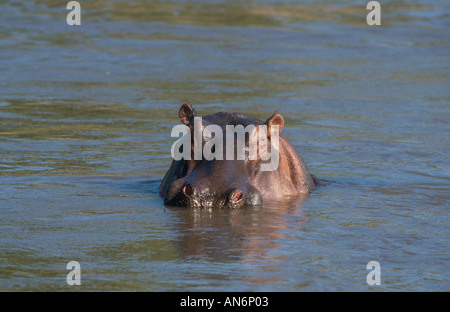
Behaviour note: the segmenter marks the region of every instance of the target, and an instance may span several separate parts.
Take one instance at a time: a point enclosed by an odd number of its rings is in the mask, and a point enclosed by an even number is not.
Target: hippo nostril
[[[183,192],[184,194],[188,196],[192,196],[194,193],[194,192],[191,186],[190,185],[186,185],[185,187],[184,185]]]
[[[232,191],[229,197],[230,201],[233,202],[238,202],[243,199],[243,196],[242,192],[238,189],[236,189]]]

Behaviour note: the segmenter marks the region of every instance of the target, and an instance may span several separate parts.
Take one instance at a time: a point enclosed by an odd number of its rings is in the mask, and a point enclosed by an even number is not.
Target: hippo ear
[[[268,134],[268,137],[270,137],[271,133],[271,127],[274,126],[278,126],[278,133],[282,133],[281,132],[284,126],[284,118],[279,114],[275,112],[266,122]]]
[[[179,111],[179,117],[183,124],[188,125],[192,123],[196,114],[196,112],[189,103],[184,103],[181,107]]]

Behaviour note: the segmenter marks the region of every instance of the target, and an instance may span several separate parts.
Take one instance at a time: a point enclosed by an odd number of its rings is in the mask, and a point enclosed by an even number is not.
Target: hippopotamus
[[[189,157],[173,160],[159,187],[159,193],[166,205],[190,207],[217,208],[241,208],[247,205],[261,205],[267,201],[289,199],[304,196],[313,191],[320,182],[315,176],[311,175],[304,161],[281,132],[284,126],[284,119],[277,111],[265,121],[254,118],[242,113],[221,112],[204,116],[199,116],[195,110],[188,102],[180,107],[179,116],[181,121],[186,129],[192,132],[205,130],[205,125],[216,125],[216,129],[223,129],[221,140],[225,140],[227,126],[234,126],[241,125],[245,127],[252,125],[257,129],[268,129],[263,134],[267,133],[266,137],[269,148],[278,150],[278,163],[274,170],[262,170],[265,161],[259,156],[249,158],[249,143],[252,133],[247,133],[245,144],[239,146],[236,141],[233,145],[235,149],[244,148],[247,153],[244,159],[219,157],[215,159],[208,159],[204,156],[195,158]],[[192,139],[195,135],[191,137],[189,151],[183,151],[192,156],[196,142]],[[208,137],[202,134],[200,146],[206,146]],[[195,128],[197,117],[201,117],[200,129]],[[224,156],[230,147],[226,145],[222,152]],[[276,143],[273,133],[278,134]],[[279,132],[272,132],[275,128]]]

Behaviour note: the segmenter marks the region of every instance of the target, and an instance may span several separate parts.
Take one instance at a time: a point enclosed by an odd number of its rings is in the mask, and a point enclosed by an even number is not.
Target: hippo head
[[[275,124],[277,129],[282,129],[284,122],[280,114],[275,114],[265,122],[240,113],[226,113],[222,112],[205,116],[200,119],[195,110],[188,104],[182,104],[179,113],[180,119],[190,136],[188,148],[184,145],[176,148],[188,156],[192,156],[173,161],[160,186],[159,193],[164,199],[165,204],[179,206],[213,208],[240,208],[246,205],[261,205],[263,201],[263,195],[255,186],[255,181],[261,178],[260,166],[262,162],[260,157],[249,159],[249,139],[252,134],[249,132],[245,135],[244,144],[238,144],[236,140],[232,140],[234,157],[226,157],[231,146],[226,143],[226,137],[231,135],[226,130],[226,126],[242,125],[244,127],[251,125],[257,128],[263,125],[268,129]],[[196,145],[202,151],[208,148],[211,152],[216,153],[213,159],[204,155],[194,157]],[[213,134],[206,134],[207,125],[214,125],[218,131]],[[223,143],[221,148],[208,142],[213,137],[216,143]],[[237,157],[239,150],[245,149],[244,157]],[[234,132],[233,139],[238,135]],[[199,139],[196,144],[195,138]],[[270,134],[268,141],[270,145]]]

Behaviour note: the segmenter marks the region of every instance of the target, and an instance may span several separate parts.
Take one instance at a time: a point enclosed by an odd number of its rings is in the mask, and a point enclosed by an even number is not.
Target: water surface
[[[67,11],[60,1],[1,1],[0,17],[0,229],[0,290],[52,291],[71,290],[223,291],[450,291],[449,230],[450,142],[449,7],[446,1],[390,1],[382,4],[382,27],[369,27],[366,23],[367,9],[358,1],[266,1],[108,1],[82,2],[82,26],[66,25]],[[165,207],[157,193],[160,180],[170,164],[171,128],[178,123],[178,108],[189,100],[201,115],[222,111],[238,111],[265,120],[276,110],[286,118],[283,132],[306,161],[311,172],[329,182],[302,200],[237,210],[205,210]],[[72,260],[80,262],[82,286],[68,286],[66,264]],[[378,261],[381,266],[381,286],[369,286],[366,281],[368,261]]]

